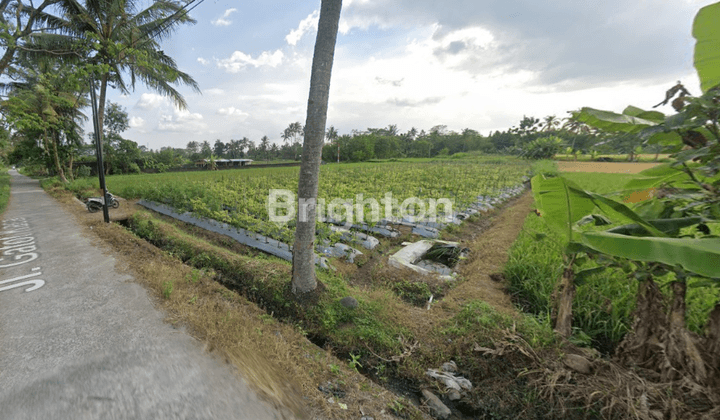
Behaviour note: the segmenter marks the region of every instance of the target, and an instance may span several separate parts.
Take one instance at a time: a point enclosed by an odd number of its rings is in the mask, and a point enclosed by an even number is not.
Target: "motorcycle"
[[[104,202],[103,197],[91,197],[87,199],[86,204],[88,211],[92,213],[99,211],[103,208]],[[113,208],[117,208],[120,206],[120,202],[109,192],[105,195],[108,200],[108,206]]]

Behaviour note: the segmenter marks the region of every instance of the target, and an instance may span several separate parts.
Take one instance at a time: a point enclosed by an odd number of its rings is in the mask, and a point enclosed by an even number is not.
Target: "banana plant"
[[[586,254],[597,254],[650,263],[661,263],[671,267],[677,266],[690,273],[706,277],[720,277],[716,261],[720,260],[720,239],[714,238],[704,240],[668,237],[682,228],[704,223],[707,219],[700,217],[646,220],[626,205],[599,194],[586,191],[564,177],[546,177],[542,174],[534,177],[531,182],[539,214],[551,229],[557,232],[564,242],[566,251],[564,257],[566,265],[556,291],[556,319],[555,328],[563,337],[569,337],[572,330],[572,303],[577,279],[600,272],[604,267],[596,267],[578,271],[577,263],[583,261]],[[588,221],[597,226],[608,225],[608,229],[604,231],[589,231],[583,227]]]

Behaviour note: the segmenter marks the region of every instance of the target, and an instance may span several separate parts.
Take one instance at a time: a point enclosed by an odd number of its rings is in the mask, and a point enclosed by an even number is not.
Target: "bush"
[[[83,166],[78,166],[76,170],[76,178],[86,178],[91,176],[91,169],[89,166],[81,165]]]
[[[523,155],[526,159],[550,159],[562,150],[563,144],[563,140],[555,136],[547,136],[549,137],[538,138],[527,145]]]
[[[137,163],[132,162],[132,163],[129,164],[127,171],[128,174],[140,174],[141,172],[141,170]]]

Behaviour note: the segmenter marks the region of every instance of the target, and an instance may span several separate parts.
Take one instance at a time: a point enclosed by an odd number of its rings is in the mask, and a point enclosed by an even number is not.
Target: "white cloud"
[[[232,21],[227,19],[231,14],[237,12],[237,8],[229,8],[231,9],[227,9],[221,17],[211,21],[211,24],[215,26],[228,26],[232,24]]]
[[[217,66],[231,73],[236,73],[249,66],[257,67],[264,66],[276,67],[282,63],[284,56],[283,52],[279,49],[273,52],[264,51],[256,58],[252,58],[252,56],[236,50],[228,59],[217,60]]]
[[[192,113],[187,110],[182,110],[174,109],[173,114],[169,115],[165,114],[161,115],[160,120],[158,124],[157,129],[161,131],[177,132],[194,133],[198,133],[207,130],[207,126],[202,115],[198,113]]]
[[[209,64],[209,61],[201,57],[198,57],[197,60],[200,64],[205,65]]]
[[[137,107],[143,109],[153,109],[165,104],[167,104],[167,99],[161,95],[150,93],[143,93],[140,98],[140,99],[136,104]]]
[[[218,109],[216,113],[220,115],[230,116],[235,117],[239,117],[243,119],[249,116],[249,114],[245,112],[241,111],[243,110],[230,106],[232,107]]]
[[[212,95],[221,95],[225,93],[226,92],[222,89],[216,88],[208,88],[210,89],[205,89],[204,92],[205,93]]]
[[[129,119],[129,126],[132,128],[141,128],[145,125],[145,121],[143,118],[134,116]]]
[[[319,15],[319,11],[316,10],[311,14],[301,21],[296,29],[291,30],[289,34],[285,38],[285,39],[289,45],[294,46],[298,43],[301,38],[308,32],[312,30],[317,30],[318,24]]]

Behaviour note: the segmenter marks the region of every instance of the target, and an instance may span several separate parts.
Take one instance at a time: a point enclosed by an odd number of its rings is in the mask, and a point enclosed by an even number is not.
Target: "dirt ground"
[[[612,173],[623,173],[634,174],[661,164],[660,163],[616,162],[576,162],[558,161],[557,163],[560,171],[565,172],[589,172]]]

